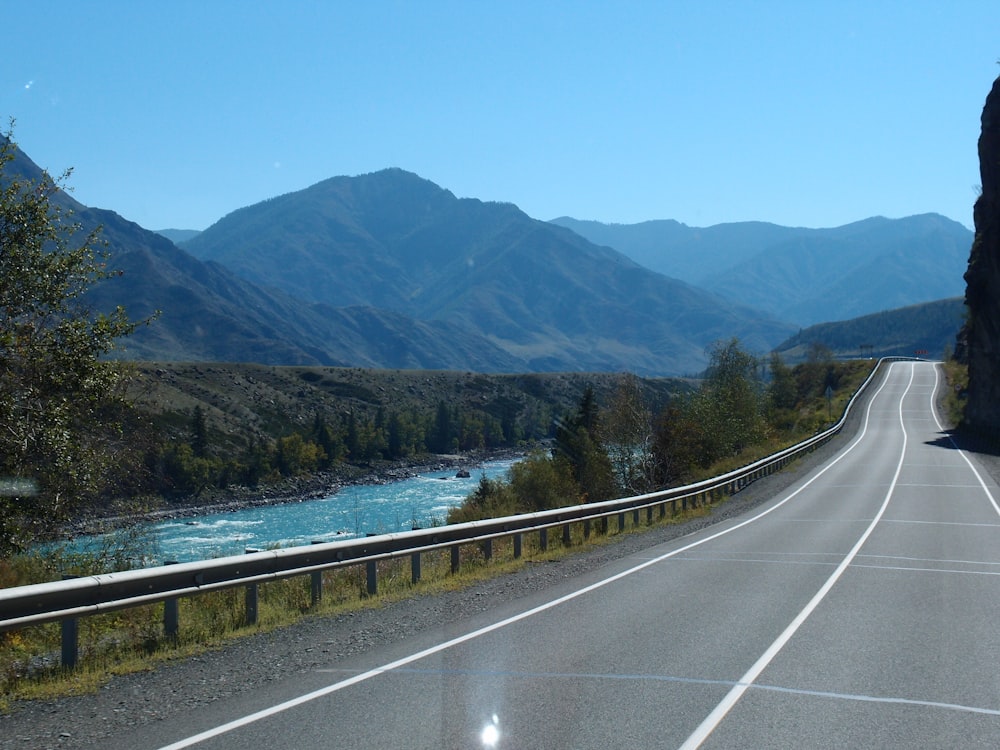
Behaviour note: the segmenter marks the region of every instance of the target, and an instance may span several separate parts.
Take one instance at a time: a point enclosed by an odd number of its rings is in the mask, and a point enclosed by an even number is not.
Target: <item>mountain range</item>
[[[170,230],[181,246],[110,211],[83,206],[62,192],[55,197],[86,229],[100,224],[111,255],[110,265],[125,272],[96,286],[90,299],[96,309],[123,304],[134,320],[159,311],[157,319],[128,338],[126,356],[138,359],[221,361],[411,369],[444,369],[486,372],[629,371],[644,375],[685,375],[702,370],[712,342],[736,336],[751,350],[766,352],[800,327],[738,301],[734,295],[717,294],[645,267],[616,249],[594,243],[568,228],[529,217],[513,205],[462,199],[416,175],[395,168],[357,177],[340,177],[233,212],[200,234]],[[20,151],[11,171],[36,180],[42,171]]]
[[[774,316],[804,326],[831,321],[845,320],[886,310],[964,295],[964,277],[974,233],[962,225],[935,213],[897,219],[875,217],[830,229],[793,228],[760,222],[742,222],[695,229],[670,219],[632,224],[606,224],[563,217],[552,220],[599,244],[614,247],[640,264]]]
[[[311,303],[334,306],[367,305],[422,321],[449,322],[484,339],[520,361],[523,371],[585,370],[602,371],[627,369],[640,374],[686,374],[702,369],[706,347],[719,338],[738,336],[750,348],[767,349],[795,329],[745,306],[651,271],[610,248],[600,247],[568,230],[531,218],[513,205],[460,198],[411,172],[392,169],[355,177],[340,177],[233,212],[182,246],[201,260],[220,263],[254,284],[270,284]]]

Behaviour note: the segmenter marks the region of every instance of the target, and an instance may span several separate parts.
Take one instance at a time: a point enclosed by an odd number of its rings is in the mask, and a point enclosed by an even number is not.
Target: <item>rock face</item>
[[[957,354],[969,367],[969,385],[965,416],[966,425],[976,431],[1000,434],[1000,77],[987,97],[981,119],[981,133],[978,143],[982,191],[974,206],[975,235],[965,276],[968,319],[959,336]]]

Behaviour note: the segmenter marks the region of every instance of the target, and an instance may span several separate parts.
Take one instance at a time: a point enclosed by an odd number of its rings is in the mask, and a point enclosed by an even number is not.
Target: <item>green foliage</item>
[[[518,509],[523,512],[531,512],[569,505],[583,502],[582,489],[564,462],[553,460],[541,453],[537,452],[511,466],[510,473],[510,489],[518,501]]]
[[[761,442],[766,438],[767,428],[762,409],[761,386],[758,363],[755,357],[741,348],[736,338],[720,343],[713,348],[705,381],[696,399],[706,427],[712,434],[715,455],[713,459],[737,454],[747,446]]]
[[[482,477],[477,488],[462,505],[449,511],[448,522],[454,523],[485,518],[492,518],[537,511],[579,503],[581,490],[570,470],[568,463],[554,459],[542,452],[537,451],[512,465],[507,479]]]
[[[46,175],[41,182],[21,181],[7,171],[17,149],[7,132],[0,144],[0,411],[3,420],[0,447],[0,557],[22,549],[71,516],[78,505],[107,485],[113,464],[121,465],[123,458],[121,427],[127,407],[123,389],[129,372],[123,366],[102,358],[116,348],[116,341],[135,329],[121,306],[107,314],[91,312],[83,295],[95,284],[114,275],[106,266],[96,231],[84,235],[53,202],[67,174],[56,181]]]
[[[200,404],[195,406],[191,424],[191,447],[195,456],[203,459],[207,454],[209,445],[208,441],[207,424],[203,408]]]
[[[770,382],[767,388],[767,400],[768,408],[773,412],[793,408],[797,400],[798,394],[796,381],[791,369],[785,365],[778,352],[772,352],[769,366],[770,374]]]
[[[633,375],[623,375],[602,418],[602,433],[617,488],[623,494],[640,494],[648,490],[653,480],[652,429],[652,412],[645,400],[638,378]]]
[[[599,410],[593,388],[588,385],[585,389],[575,414],[563,419],[557,426],[553,459],[562,466],[577,483],[580,495],[590,501],[597,501],[611,498],[615,493],[612,465],[601,442],[601,424]]]

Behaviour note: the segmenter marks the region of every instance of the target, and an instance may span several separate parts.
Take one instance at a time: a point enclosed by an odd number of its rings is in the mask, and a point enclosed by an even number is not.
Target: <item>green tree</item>
[[[640,494],[648,489],[652,480],[651,442],[652,438],[652,415],[644,399],[640,382],[636,376],[630,374],[622,376],[601,421],[603,439],[619,491],[631,494]]]
[[[428,449],[435,453],[446,453],[451,450],[454,431],[452,421],[451,411],[444,400],[439,400],[433,427],[428,436]]]
[[[812,342],[808,347],[806,359],[797,369],[798,394],[800,399],[804,399],[821,396],[828,385],[833,385],[830,381],[833,374],[834,366],[833,352],[821,342]]]
[[[765,439],[767,427],[762,411],[761,387],[757,358],[741,348],[738,339],[733,338],[728,341],[718,343],[713,347],[705,381],[697,399],[705,423],[715,443],[713,460],[734,455],[746,447]]]
[[[398,412],[392,412],[389,417],[387,428],[386,453],[386,457],[390,459],[396,459],[404,456],[404,429]]]
[[[746,447],[762,441],[767,437],[768,427],[762,408],[762,392],[757,359],[741,348],[736,338],[715,345],[710,354],[710,363],[700,390],[688,397],[675,400],[657,419],[654,431],[655,476],[659,485],[673,485],[685,482],[717,461],[737,454]]]
[[[770,375],[770,382],[767,389],[767,397],[769,405],[772,410],[783,410],[793,408],[797,401],[797,386],[793,372],[782,360],[778,352],[772,352],[769,365]]]
[[[21,550],[71,516],[78,504],[101,489],[122,449],[121,415],[127,408],[124,392],[128,369],[104,357],[135,327],[121,306],[107,314],[90,311],[84,295],[93,285],[115,274],[106,267],[96,231],[85,233],[53,201],[69,173],[54,180],[46,174],[38,181],[19,179],[11,166],[17,151],[9,132],[0,138],[0,426],[0,556]]]
[[[568,464],[570,473],[578,484],[582,501],[598,501],[610,498],[615,492],[611,464],[601,442],[599,410],[593,388],[588,386],[583,393],[576,413],[560,422],[557,427],[553,459]]]
[[[705,443],[706,428],[698,421],[693,405],[693,399],[676,399],[661,412],[655,421],[653,434],[654,474],[655,483],[660,486],[678,486],[686,483],[694,477],[699,467],[709,464],[704,460],[708,453]]]
[[[509,484],[512,492],[517,501],[517,512],[531,512],[581,503],[580,488],[564,463],[551,459],[539,451],[511,465]]]
[[[361,439],[357,419],[352,411],[348,415],[346,429],[345,448],[349,459],[356,462],[362,459],[362,452]]]
[[[206,415],[201,405],[197,404],[194,409],[190,427],[191,438],[190,443],[193,452],[196,457],[203,458],[207,456],[208,450],[208,435]]]

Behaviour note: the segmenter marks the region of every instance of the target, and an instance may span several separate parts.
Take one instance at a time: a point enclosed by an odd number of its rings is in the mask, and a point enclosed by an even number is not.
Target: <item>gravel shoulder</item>
[[[112,746],[115,733],[136,725],[177,719],[186,712],[236,694],[254,690],[258,685],[290,678],[322,668],[338,657],[362,653],[442,624],[457,623],[483,611],[483,602],[506,603],[546,588],[569,577],[596,569],[610,562],[743,513],[781,494],[784,490],[830,458],[859,432],[864,410],[857,407],[840,435],[781,472],[753,483],[716,508],[710,515],[677,525],[659,527],[614,538],[606,544],[542,565],[528,564],[517,572],[486,580],[459,591],[415,597],[352,613],[311,617],[279,631],[249,635],[199,656],[160,665],[148,672],[115,677],[94,694],[53,700],[16,703],[0,719],[0,748],[91,748]],[[1000,477],[1000,456],[976,453],[979,464],[995,478]]]

